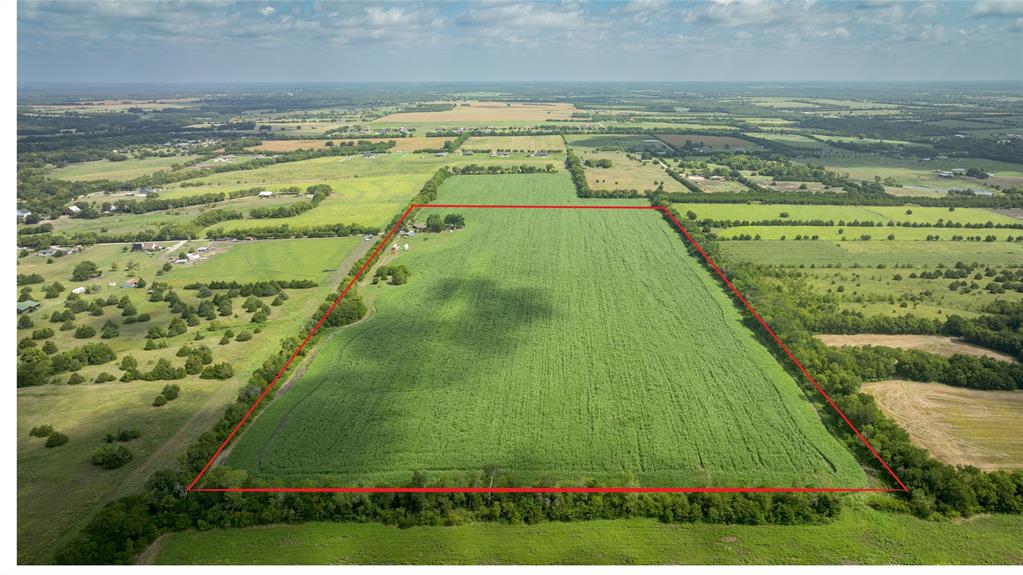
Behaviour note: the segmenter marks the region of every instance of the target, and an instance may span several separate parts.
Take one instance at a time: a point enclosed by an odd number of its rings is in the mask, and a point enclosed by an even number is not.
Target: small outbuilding
[[[26,300],[21,302],[17,302],[17,314],[34,311],[40,305],[38,302],[31,300]]]

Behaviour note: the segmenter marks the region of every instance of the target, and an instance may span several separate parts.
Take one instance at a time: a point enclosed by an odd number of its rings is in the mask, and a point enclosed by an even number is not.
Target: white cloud
[[[1023,1],[1015,0],[982,0],[975,4],[971,12],[971,17],[993,17],[1018,16],[1023,15]]]
[[[270,16],[276,12],[276,9],[271,6],[264,6],[258,11],[264,16]]]

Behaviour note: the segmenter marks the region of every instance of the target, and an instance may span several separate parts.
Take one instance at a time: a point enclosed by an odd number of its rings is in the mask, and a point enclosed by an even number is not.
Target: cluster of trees
[[[103,343],[90,343],[61,353],[55,353],[51,356],[45,351],[33,346],[19,351],[17,374],[17,387],[42,385],[52,382],[53,376],[68,372],[75,372],[88,365],[99,365],[115,360],[117,355],[109,346]]]
[[[441,232],[447,229],[459,229],[464,228],[465,224],[464,218],[461,214],[455,213],[444,214],[443,218],[440,214],[431,214],[427,217],[426,224],[427,230],[431,232]]]
[[[285,223],[280,225],[245,228],[240,228],[226,231],[221,228],[214,228],[206,230],[206,237],[213,239],[222,238],[245,239],[249,238],[258,239],[274,239],[314,237],[344,237],[352,235],[371,234],[379,233],[379,228],[366,226],[358,224],[331,224],[295,227]]]
[[[410,273],[406,266],[402,265],[387,265],[377,268],[372,281],[373,285],[385,280],[392,285],[401,285],[407,283]]]
[[[200,290],[204,287],[211,290],[237,290],[238,295],[245,297],[252,295],[259,297],[265,297],[277,295],[284,289],[306,289],[313,288],[318,285],[315,281],[306,279],[296,280],[273,280],[243,283],[232,280],[216,280],[204,283],[193,283],[185,285],[183,289],[190,290]]]

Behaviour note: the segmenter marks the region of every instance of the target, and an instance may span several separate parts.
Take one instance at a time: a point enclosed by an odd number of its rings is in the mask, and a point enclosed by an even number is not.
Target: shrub
[[[67,443],[69,439],[67,435],[59,432],[54,431],[49,435],[45,444],[45,447],[49,448],[61,446]]]
[[[227,363],[219,363],[205,368],[199,376],[204,379],[228,379],[234,375],[234,370],[231,364]]]
[[[95,383],[104,383],[116,380],[116,377],[106,372],[102,372],[94,379]]]
[[[94,451],[91,459],[93,464],[101,467],[105,469],[115,469],[121,467],[131,461],[133,457],[132,452],[124,446],[107,444],[101,446]]]
[[[67,381],[67,385],[78,385],[86,381],[84,377],[77,373],[73,373]]]
[[[127,442],[135,439],[141,436],[141,432],[136,429],[129,429],[125,430],[119,430],[115,433],[107,433],[103,440],[108,444],[118,442]]]
[[[158,395],[154,400],[152,404],[152,405],[156,407],[160,407],[166,404],[167,403],[167,399],[162,395]]]
[[[78,339],[86,339],[94,337],[96,334],[96,329],[90,326],[79,326],[74,333],[74,337]]]
[[[180,386],[173,384],[168,384],[162,389],[161,396],[163,397],[168,401],[174,400],[179,396],[180,390]]]
[[[33,427],[30,431],[29,435],[33,437],[47,437],[54,433],[53,425],[43,425],[39,426]]]

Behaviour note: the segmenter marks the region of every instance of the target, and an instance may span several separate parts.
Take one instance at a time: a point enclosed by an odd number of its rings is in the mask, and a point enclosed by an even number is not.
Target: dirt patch
[[[860,390],[874,397],[880,409],[908,432],[913,443],[926,449],[937,458],[951,465],[973,465],[983,470],[1023,468],[1023,391],[989,391],[958,388],[936,383],[924,383],[900,380],[889,380],[864,384]]]
[[[1009,355],[967,343],[959,339],[943,336],[919,335],[855,334],[851,335],[831,334],[818,334],[818,339],[828,346],[879,346],[926,351],[947,357],[957,354],[985,357],[1010,362],[1017,362],[1015,358]]]
[[[1011,208],[1007,209],[1000,209],[992,210],[997,213],[1009,216],[1015,218],[1023,220],[1023,208]]]

